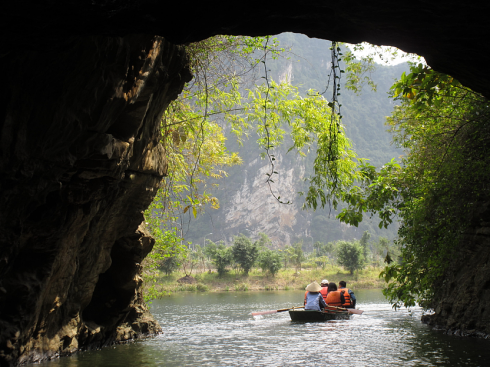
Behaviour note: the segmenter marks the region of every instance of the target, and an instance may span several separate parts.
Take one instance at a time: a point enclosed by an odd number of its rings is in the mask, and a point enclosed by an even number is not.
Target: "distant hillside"
[[[366,229],[373,234],[373,239],[382,236],[392,239],[396,234],[396,224],[387,230],[379,230],[377,220],[366,220],[357,228],[342,224],[335,219],[335,213],[328,208],[315,211],[301,211],[302,201],[297,192],[306,189],[302,178],[310,173],[314,158],[313,154],[304,159],[291,152],[286,155],[286,146],[278,148],[274,153],[277,159],[279,176],[273,188],[282,198],[293,201],[292,205],[279,204],[271,195],[268,187],[265,183],[267,167],[266,162],[259,157],[261,151],[252,138],[240,147],[230,135],[227,146],[229,150],[239,152],[244,161],[244,165],[228,169],[229,177],[219,181],[219,189],[214,191],[214,195],[220,200],[220,210],[209,210],[205,215],[193,220],[187,228],[186,239],[202,244],[204,237],[216,241],[221,240],[231,242],[233,236],[241,233],[255,238],[260,231],[268,234],[277,248],[303,239],[304,249],[309,251],[315,241],[327,242],[342,239],[350,240],[355,238],[359,239]],[[346,90],[342,90],[341,97],[343,121],[346,131],[359,157],[369,158],[374,165],[381,165],[402,153],[390,145],[391,137],[384,124],[385,117],[391,114],[393,103],[386,94],[396,78],[409,67],[405,64],[393,66],[380,66],[372,76],[378,86],[378,92],[372,92],[367,85],[359,97]],[[282,47],[291,48],[289,59],[283,58],[266,63],[274,80],[288,79],[304,93],[309,89],[323,91],[327,82],[330,64],[330,42],[306,37],[298,34],[287,33],[277,36]],[[325,94],[326,99],[330,99],[331,92]]]

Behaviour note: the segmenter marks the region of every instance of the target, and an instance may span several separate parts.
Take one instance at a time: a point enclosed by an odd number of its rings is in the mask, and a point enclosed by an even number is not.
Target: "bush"
[[[273,277],[282,267],[282,259],[280,254],[276,251],[267,249],[260,253],[258,261],[261,268],[263,272],[268,271]]]
[[[245,236],[241,235],[235,237],[233,247],[232,246],[233,259],[240,267],[247,276],[257,259],[258,255],[258,245],[251,242],[251,240]]]
[[[244,283],[240,283],[242,284],[235,284],[235,291],[248,291],[248,284]]]
[[[233,256],[230,248],[226,248],[223,244],[222,246],[220,246],[215,250],[214,255],[213,262],[217,269],[218,275],[220,277],[222,277],[227,271],[226,267],[230,265],[232,261],[232,256]]]
[[[196,290],[200,292],[205,292],[209,291],[209,287],[206,285],[199,283],[198,285],[197,283]]]

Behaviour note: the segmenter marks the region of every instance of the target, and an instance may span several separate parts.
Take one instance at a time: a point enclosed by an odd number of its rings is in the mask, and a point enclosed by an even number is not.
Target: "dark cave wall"
[[[216,0],[210,3],[201,1],[174,3],[158,0],[107,0],[97,1],[75,0],[51,0],[47,1],[20,0],[7,4],[9,17],[0,24],[0,41],[9,49],[19,49],[36,47],[38,37],[58,37],[60,30],[69,34],[123,35],[140,33],[161,35],[171,42],[178,44],[200,40],[218,34],[247,35],[270,35],[288,31],[306,34],[311,37],[354,43],[365,41],[375,44],[396,46],[403,50],[424,56],[433,68],[451,75],[467,86],[490,97],[490,76],[487,71],[490,61],[489,28],[490,3],[482,1],[426,1],[420,0],[404,1],[378,0],[370,1],[358,0],[340,1],[314,0],[291,5],[277,1],[264,1],[260,3],[247,3]]]
[[[473,215],[469,220],[470,225],[463,235],[460,245],[452,257],[450,264],[437,285],[436,292],[431,304],[435,314],[423,316],[422,320],[426,323],[449,334],[461,336],[490,337],[490,206],[490,202],[475,203]]]
[[[146,36],[106,37],[89,36],[47,40],[44,51],[29,50],[2,55],[2,70],[7,71],[2,84],[3,93],[0,128],[0,363],[5,364],[37,360],[88,348],[158,332],[160,327],[149,315],[141,295],[141,262],[153,246],[154,241],[142,227],[143,213],[150,203],[166,170],[164,150],[159,143],[159,124],[162,113],[170,101],[176,97],[190,76],[182,49],[158,37]]]

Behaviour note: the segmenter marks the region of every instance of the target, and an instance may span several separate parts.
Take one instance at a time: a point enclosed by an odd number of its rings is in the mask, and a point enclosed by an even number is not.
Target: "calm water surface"
[[[322,323],[292,323],[287,312],[252,318],[251,312],[278,309],[302,304],[303,292],[294,291],[192,294],[178,294],[152,303],[152,311],[164,330],[164,334],[146,341],[106,348],[100,351],[86,352],[39,365],[49,367],[164,366],[371,366],[490,366],[490,341],[446,336],[420,323],[421,309],[393,311],[379,290],[356,291],[359,308],[365,310],[364,315],[354,315],[351,320],[333,321]]]

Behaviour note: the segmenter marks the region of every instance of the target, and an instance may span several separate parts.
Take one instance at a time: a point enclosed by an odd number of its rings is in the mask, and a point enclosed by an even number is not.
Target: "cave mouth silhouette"
[[[446,1],[425,2],[420,0],[407,2],[394,2],[387,0],[376,0],[369,2],[358,0],[328,2],[317,0],[291,6],[271,1],[262,2],[259,6],[216,0],[212,4],[202,3],[170,4],[161,1],[127,0],[91,2],[75,0],[69,2],[53,1],[49,5],[31,0],[9,3],[6,19],[0,26],[3,49],[9,50],[62,48],[72,37],[92,35],[103,36],[125,36],[131,34],[159,35],[176,45],[201,40],[217,34],[260,36],[291,32],[300,33],[313,37],[356,44],[365,41],[373,44],[394,46],[406,52],[422,55],[431,67],[438,71],[449,74],[465,85],[486,96],[490,96],[490,79],[486,70],[490,62],[490,52],[488,44],[490,29],[487,24],[490,13],[490,4],[486,2],[465,3]]]
[[[364,41],[380,45],[389,45],[423,56],[432,68],[451,75],[474,90],[490,97],[490,77],[487,69],[490,62],[488,23],[490,3],[422,2],[396,3],[386,0],[337,2],[313,1],[291,7],[273,2],[264,2],[257,7],[227,2],[170,4],[152,0],[128,0],[89,2],[80,0],[43,2],[28,0],[8,3],[0,27],[0,64],[4,73],[0,90],[0,277],[0,364],[13,365],[19,361],[32,362],[69,354],[82,348],[97,347],[139,336],[141,331],[158,332],[159,326],[149,315],[142,299],[140,270],[142,261],[154,243],[142,226],[143,215],[167,169],[164,150],[158,143],[159,120],[164,110],[191,77],[182,48],[175,45],[200,40],[218,34],[258,36],[290,32],[302,33],[312,37],[355,43]],[[465,329],[465,319],[456,314],[454,328]],[[488,334],[488,325],[481,323],[474,328]],[[486,316],[487,312],[475,310],[474,315]],[[483,271],[481,284],[488,284]],[[447,319],[453,312],[445,307]]]

